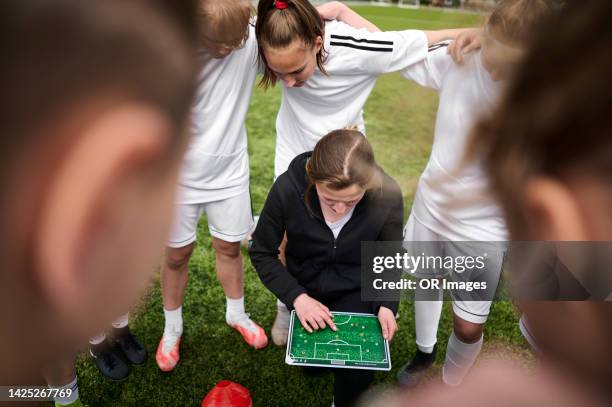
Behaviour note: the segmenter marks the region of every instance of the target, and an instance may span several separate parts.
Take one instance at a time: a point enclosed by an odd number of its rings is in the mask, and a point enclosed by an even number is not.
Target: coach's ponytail
[[[324,21],[315,7],[307,0],[289,0],[285,1],[275,0],[262,0],[258,2],[256,29],[256,34],[259,50],[259,62],[264,72],[260,85],[265,88],[272,86],[276,83],[277,78],[273,71],[269,69],[263,50],[267,48],[284,48],[290,45],[295,41],[301,41],[305,46],[314,47],[318,38],[324,39]],[[323,46],[316,56],[318,69],[325,74],[324,64],[326,53]]]

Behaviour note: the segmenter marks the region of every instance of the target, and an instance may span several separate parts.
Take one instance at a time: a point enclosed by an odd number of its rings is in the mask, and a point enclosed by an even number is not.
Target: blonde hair
[[[545,20],[560,8],[560,2],[553,0],[500,0],[487,20],[486,27],[487,31],[494,37],[507,45],[514,46],[525,46],[530,42],[534,34],[541,24]]]
[[[206,28],[206,31],[212,35],[214,39],[218,39],[224,45],[233,48],[238,48],[244,45],[249,35],[248,25],[254,12],[254,9],[249,0],[199,0],[198,9],[198,15],[201,26]]]

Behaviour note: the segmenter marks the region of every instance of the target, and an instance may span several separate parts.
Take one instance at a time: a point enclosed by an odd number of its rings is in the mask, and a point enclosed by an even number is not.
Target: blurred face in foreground
[[[143,291],[151,277],[169,230],[176,182],[180,160],[179,150],[169,158],[168,152],[173,130],[169,121],[159,110],[138,104],[125,104],[102,109],[91,114],[82,112],[83,122],[78,126],[79,142],[69,147],[57,169],[49,178],[42,209],[35,232],[35,258],[42,288],[59,321],[54,321],[59,333],[63,332],[74,340],[86,338],[114,318],[130,309]],[[71,326],[63,326],[62,321],[70,321]]]
[[[152,277],[168,233],[181,158],[188,142],[186,130],[197,68],[195,59],[196,25],[193,5],[185,2],[155,6],[148,3],[93,0],[86,5],[77,0],[57,0],[51,5],[43,0],[33,0],[26,5],[19,2],[3,2],[0,9],[12,19],[2,27],[7,37],[16,39],[7,52],[1,80],[4,95],[2,133],[14,136],[1,138],[0,228],[6,235],[0,243],[0,348],[2,352],[0,384],[30,384],[42,367],[77,350],[87,343],[87,338],[109,326],[111,321],[133,307]],[[79,35],[86,26],[88,35]],[[48,58],[60,54],[64,58]]]

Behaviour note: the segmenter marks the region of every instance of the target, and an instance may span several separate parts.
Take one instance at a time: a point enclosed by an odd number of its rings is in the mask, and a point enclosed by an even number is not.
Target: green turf
[[[213,253],[205,219],[200,223],[198,243],[190,265],[190,280],[183,309],[185,332],[181,346],[182,359],[176,370],[169,374],[161,373],[154,362],[154,354],[163,329],[163,312],[158,277],[154,279],[147,297],[135,312],[130,325],[149,350],[150,356],[146,365],[132,370],[130,377],[121,383],[114,383],[102,378],[91,361],[85,354],[79,358],[78,369],[80,392],[84,401],[92,406],[197,406],[207,392],[220,380],[227,379],[240,383],[250,390],[256,406],[329,406],[332,400],[331,376],[305,378],[299,368],[284,364],[285,349],[271,346],[256,352],[244,344],[240,336],[224,323],[224,294],[216,278]],[[365,108],[368,136],[373,144],[378,161],[401,185],[405,198],[406,217],[410,208],[416,182],[427,161],[431,145],[437,102],[436,93],[420,88],[394,74],[381,77]],[[260,211],[273,179],[274,127],[280,96],[279,88],[266,92],[255,90],[247,122],[251,171],[251,188],[254,212]],[[360,7],[356,9],[383,29],[421,28],[426,29],[475,25],[483,20],[480,16],[428,10],[409,10],[379,7]],[[257,277],[245,251],[245,285],[247,310],[268,332],[273,322],[276,308],[274,296],[265,289]],[[391,352],[394,366],[391,372],[378,372],[375,379],[380,383],[392,381],[397,370],[415,351],[415,342],[412,303],[403,303],[400,308],[399,331],[391,344]],[[516,326],[516,313],[510,303],[495,303],[485,331],[485,340],[495,340],[511,346],[526,347]],[[438,353],[437,364],[443,361],[445,344],[451,329],[452,317],[449,304],[445,304],[438,336],[442,351]]]
[[[290,331],[287,354],[288,363],[294,365],[319,366],[333,366],[363,368],[367,368],[375,370],[390,370],[390,363],[387,345],[382,336],[380,325],[376,316],[372,315],[362,315],[332,312],[337,331],[333,331],[328,327],[322,330],[317,330],[310,333],[306,331],[297,318],[295,312],[292,312]]]

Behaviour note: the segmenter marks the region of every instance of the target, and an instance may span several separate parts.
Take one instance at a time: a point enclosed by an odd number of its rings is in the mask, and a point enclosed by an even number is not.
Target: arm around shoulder
[[[344,4],[338,1],[332,1],[318,6],[317,9],[322,17],[326,20],[338,20],[358,29],[365,29],[371,32],[379,32],[380,30],[378,27],[354,11]]]

